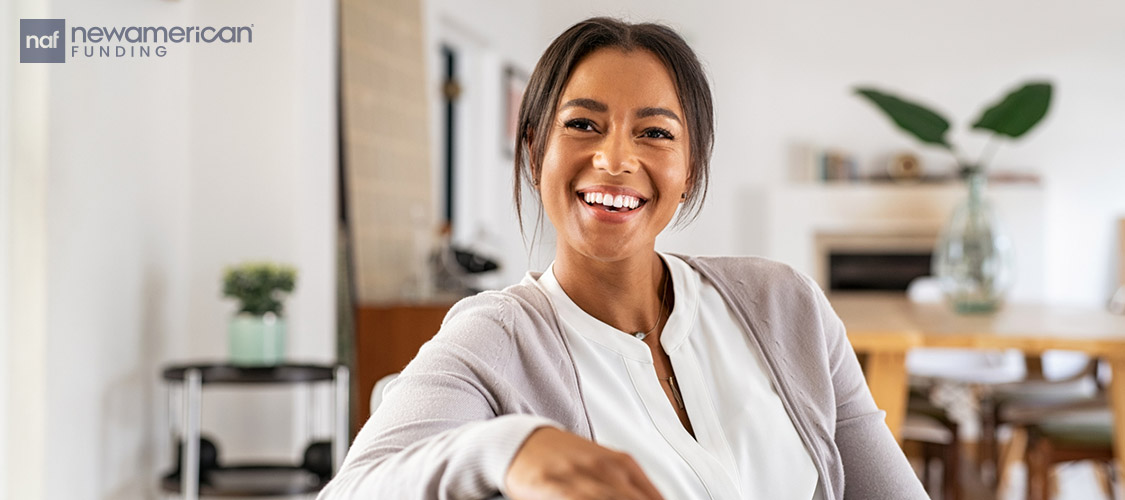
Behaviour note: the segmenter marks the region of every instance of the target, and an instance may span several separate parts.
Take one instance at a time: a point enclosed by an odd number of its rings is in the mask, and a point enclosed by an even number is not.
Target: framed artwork
[[[514,66],[509,64],[504,67],[502,98],[502,123],[503,127],[501,135],[502,141],[502,150],[508,158],[514,157],[517,134],[519,107],[528,82],[528,75]]]

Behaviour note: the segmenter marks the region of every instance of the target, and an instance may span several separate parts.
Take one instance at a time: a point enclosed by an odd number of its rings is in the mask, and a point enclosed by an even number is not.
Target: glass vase
[[[1001,231],[993,209],[984,196],[986,180],[982,172],[969,173],[967,179],[968,197],[956,206],[948,223],[941,234],[933,255],[933,273],[940,281],[944,294],[956,312],[966,314],[993,312],[1001,306],[1004,293],[1009,289],[1013,279],[1013,255],[1010,240]]]

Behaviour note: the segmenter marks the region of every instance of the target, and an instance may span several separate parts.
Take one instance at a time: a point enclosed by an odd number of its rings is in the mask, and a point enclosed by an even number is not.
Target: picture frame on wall
[[[502,95],[501,101],[502,105],[502,150],[507,158],[513,158],[515,153],[520,104],[529,79],[528,75],[514,65],[508,64],[504,67]]]

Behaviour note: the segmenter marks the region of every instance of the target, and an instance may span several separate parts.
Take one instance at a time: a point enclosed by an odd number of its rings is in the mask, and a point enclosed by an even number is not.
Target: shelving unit
[[[224,364],[188,364],[167,367],[163,372],[163,380],[170,391],[177,385],[182,389],[183,409],[180,441],[184,443],[180,458],[181,469],[165,475],[161,481],[162,490],[169,493],[179,493],[184,500],[197,500],[200,496],[215,497],[241,497],[307,495],[315,493],[325,486],[327,481],[314,472],[293,464],[234,464],[200,473],[200,426],[202,390],[205,385],[233,385],[253,387],[287,385],[331,384],[334,397],[332,448],[332,471],[339,471],[348,443],[348,415],[349,373],[346,367],[304,364],[289,364],[266,367],[243,367]]]

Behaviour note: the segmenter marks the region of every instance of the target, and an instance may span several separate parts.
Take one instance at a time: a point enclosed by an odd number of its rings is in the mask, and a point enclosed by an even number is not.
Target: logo
[[[143,26],[137,25],[115,26],[88,26],[78,25],[70,27],[69,46],[66,19],[20,19],[20,63],[65,63],[68,56],[72,59],[147,58],[163,58],[171,52],[170,48],[192,44],[253,44],[253,24],[238,26]]]
[[[65,19],[20,19],[20,63],[64,63],[66,56],[66,36]]]

